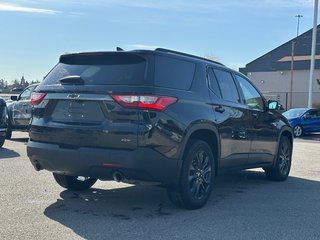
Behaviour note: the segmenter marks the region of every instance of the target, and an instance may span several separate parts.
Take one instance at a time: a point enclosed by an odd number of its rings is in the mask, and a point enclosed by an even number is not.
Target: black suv
[[[0,97],[0,148],[2,147],[5,141],[7,130],[8,123],[7,112],[6,104],[4,100]]]
[[[267,102],[258,91],[245,76],[216,62],[190,55],[165,49],[157,49],[153,51],[145,50],[109,52],[89,52],[62,55],[58,63],[49,73],[32,94],[33,114],[30,130],[30,138],[27,148],[28,155],[36,170],[45,169],[52,172],[57,183],[63,187],[72,190],[82,190],[90,188],[97,180],[136,181],[159,182],[168,189],[169,198],[175,204],[190,209],[202,207],[209,198],[215,177],[221,170],[244,169],[262,167],[269,179],[280,181],[287,179],[290,170],[293,138],[292,131],[286,119],[276,111],[278,102]]]

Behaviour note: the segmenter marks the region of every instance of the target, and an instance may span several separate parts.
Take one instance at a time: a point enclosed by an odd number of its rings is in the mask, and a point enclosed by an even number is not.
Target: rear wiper
[[[79,76],[75,75],[71,76],[67,76],[60,79],[59,80],[62,85],[82,85],[84,84],[84,80]]]

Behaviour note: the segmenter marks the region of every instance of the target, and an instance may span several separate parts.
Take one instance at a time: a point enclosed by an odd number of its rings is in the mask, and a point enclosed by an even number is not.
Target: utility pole
[[[317,22],[318,4],[318,0],[315,0],[314,9],[313,27],[312,36],[312,41],[311,58],[310,71],[309,86],[308,103],[308,107],[311,108],[312,106],[312,95],[313,79],[315,63],[316,44],[317,30]]]
[[[293,74],[294,67],[294,63],[295,45],[295,40],[292,40],[291,51],[291,75],[290,80],[289,93],[290,91],[289,100],[289,108],[292,108],[293,89],[293,85],[294,73]],[[299,15],[294,16],[298,18],[297,27],[297,34],[296,39],[298,38],[299,32],[300,18],[303,17],[301,14],[297,14]]]

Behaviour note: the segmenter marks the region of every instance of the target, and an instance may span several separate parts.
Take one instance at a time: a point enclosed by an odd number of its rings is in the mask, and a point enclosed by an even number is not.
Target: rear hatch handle
[[[76,75],[71,75],[73,76],[67,76],[60,79],[59,80],[62,85],[84,85],[84,81],[80,76]]]

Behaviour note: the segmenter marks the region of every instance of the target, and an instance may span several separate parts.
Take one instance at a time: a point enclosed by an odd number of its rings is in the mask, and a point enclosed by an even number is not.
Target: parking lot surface
[[[190,211],[176,208],[169,201],[166,195],[166,190],[158,186],[142,185],[135,186],[111,181],[107,182],[98,181],[91,190],[79,192],[66,191],[56,184],[51,173],[46,171],[36,172],[31,165],[26,155],[27,133],[14,132],[12,140],[6,142],[4,146],[0,151],[0,239],[320,239],[320,229],[319,225],[320,213],[320,143],[317,138],[308,138],[295,140],[291,174],[286,182],[273,182],[266,180],[263,171],[258,169],[238,172],[220,176],[216,180],[214,190],[206,206],[198,210]]]

